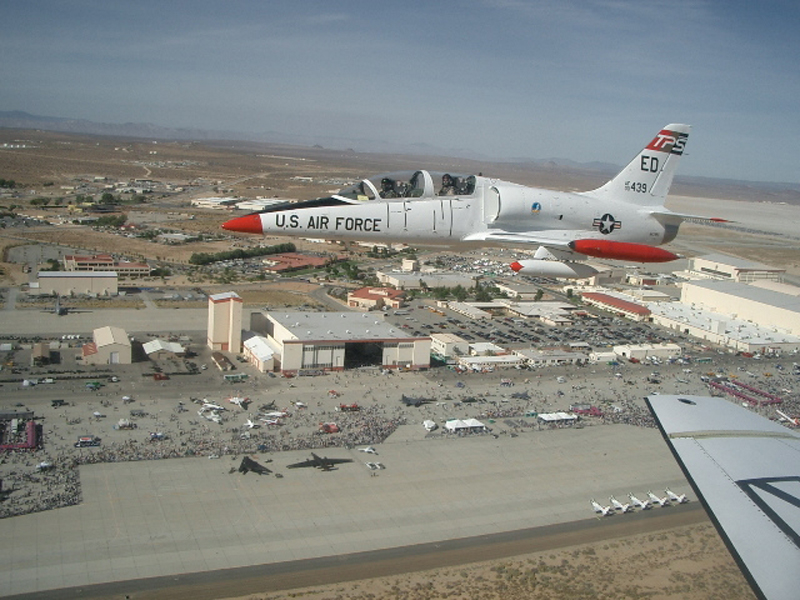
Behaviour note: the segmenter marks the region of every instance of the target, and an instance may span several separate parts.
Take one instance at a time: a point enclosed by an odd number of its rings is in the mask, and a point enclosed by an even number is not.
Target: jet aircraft
[[[245,456],[242,460],[238,469],[239,472],[246,474],[251,471],[256,473],[259,475],[269,474],[273,472],[267,468],[249,457]]]
[[[649,500],[654,504],[658,503],[660,507],[670,506],[669,498],[665,496],[666,497],[658,497],[651,489],[648,493]]]
[[[632,505],[636,506],[642,510],[646,510],[651,508],[650,501],[646,500],[643,501],[639,499],[631,493],[629,493],[629,498],[631,501]]]
[[[605,517],[606,516],[610,516],[614,514],[614,512],[611,506],[603,506],[596,502],[593,497],[590,501],[593,509],[596,513],[600,514]]]
[[[311,454],[311,458],[301,462],[287,465],[288,469],[311,467],[318,468],[324,471],[329,471],[335,469],[335,465],[340,464],[353,462],[353,459],[331,458],[321,457],[312,452]]]
[[[671,124],[662,129],[618,175],[594,191],[575,193],[534,188],[478,175],[430,172],[423,170],[381,175],[358,182],[330,197],[271,206],[258,212],[232,219],[221,225],[226,230],[256,234],[382,243],[400,242],[418,246],[460,249],[491,246],[504,246],[537,248],[533,259],[514,262],[510,268],[521,274],[582,279],[597,272],[594,268],[576,261],[592,257],[641,262],[667,262],[679,256],[656,246],[673,241],[683,219],[722,222],[726,220],[678,213],[666,209],[664,203],[690,132],[690,125]]]
[[[631,504],[627,503],[624,504],[619,501],[612,495],[609,499],[614,509],[619,511],[623,513],[626,513],[632,510]]]
[[[671,501],[678,504],[687,503],[689,500],[685,494],[677,494],[672,491],[668,488],[666,488],[665,491]]]

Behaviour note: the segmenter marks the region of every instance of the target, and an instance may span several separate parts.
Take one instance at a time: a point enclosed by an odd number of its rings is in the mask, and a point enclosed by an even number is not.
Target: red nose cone
[[[519,272],[523,267],[519,262],[515,261],[510,266],[511,269],[515,272]]]
[[[263,234],[261,219],[260,214],[251,214],[248,215],[232,219],[222,224],[222,228],[231,231],[256,234]]]

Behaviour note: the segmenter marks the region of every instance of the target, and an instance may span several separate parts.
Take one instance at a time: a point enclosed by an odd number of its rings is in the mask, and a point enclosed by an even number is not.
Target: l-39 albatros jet
[[[690,132],[690,125],[669,124],[614,178],[594,191],[575,193],[534,188],[482,176],[420,171],[386,174],[363,180],[330,197],[272,206],[261,211],[229,220],[221,226],[226,230],[258,234],[383,243],[401,242],[416,246],[461,249],[490,246],[537,247],[534,258],[512,263],[512,270],[529,275],[580,278],[592,275],[596,270],[578,261],[591,257],[640,262],[667,262],[679,256],[656,246],[673,241],[683,219],[724,222],[720,219],[676,213],[663,206]]]

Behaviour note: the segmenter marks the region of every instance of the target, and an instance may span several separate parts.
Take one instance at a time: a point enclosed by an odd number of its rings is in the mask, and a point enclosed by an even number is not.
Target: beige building
[[[310,313],[300,312],[288,313],[277,312],[273,313],[252,313],[250,329],[266,337],[269,345],[276,353],[275,359],[282,373],[294,374],[304,370],[341,370],[369,365],[392,369],[405,369],[416,370],[429,368],[431,341],[429,337],[411,337],[398,328],[384,321],[381,314],[353,313]]]
[[[32,293],[37,293],[41,295],[51,295],[70,296],[79,295],[106,296],[118,294],[118,277],[116,272],[110,271],[78,272],[50,271],[39,271],[38,276],[38,290],[31,290]]]
[[[439,356],[447,358],[458,356],[464,356],[469,354],[469,342],[457,335],[449,333],[433,333],[430,335],[431,341],[431,352]]]
[[[145,263],[141,263],[126,261],[117,261],[111,255],[105,254],[98,255],[64,255],[63,262],[65,270],[71,272],[77,272],[112,271],[117,273],[119,279],[134,279],[148,276],[152,269]]]
[[[403,305],[404,295],[403,291],[387,288],[379,288],[365,287],[348,293],[347,300],[349,307],[365,310],[370,310],[381,309],[385,307],[397,309]]]
[[[242,344],[242,318],[243,300],[233,291],[208,296],[208,321],[207,344],[213,350],[240,353]]]
[[[109,364],[131,364],[132,360],[131,343],[125,330],[121,328],[112,326],[106,326],[93,330],[93,342],[86,344],[82,347],[82,356],[84,364],[98,365]]]
[[[710,254],[694,258],[690,262],[689,271],[690,275],[703,278],[744,283],[748,283],[759,280],[783,281],[785,269],[777,268],[757,262],[722,254]]]
[[[682,287],[681,303],[690,306],[695,306],[741,320],[750,321],[762,327],[775,329],[795,335],[800,335],[800,297],[757,287],[728,281],[707,281],[685,282]]]

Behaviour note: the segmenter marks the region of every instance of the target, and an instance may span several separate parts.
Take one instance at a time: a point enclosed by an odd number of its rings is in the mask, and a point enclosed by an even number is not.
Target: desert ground
[[[205,240],[174,246],[160,245],[81,225],[30,226],[0,229],[2,286],[18,286],[30,279],[18,262],[8,261],[10,248],[31,244],[56,245],[84,252],[111,252],[129,259],[142,259],[176,268],[184,267],[192,253],[224,251],[234,244],[250,245],[258,242],[244,236],[215,237],[229,213],[191,208],[190,198],[206,195],[235,195],[309,199],[341,187],[340,183],[377,172],[419,168],[490,173],[516,182],[570,190],[592,189],[606,180],[605,174],[528,165],[495,164],[433,157],[382,156],[291,147],[225,143],[157,143],[157,156],[152,141],[111,139],[45,133],[0,130],[0,141],[31,140],[30,149],[0,150],[0,176],[20,182],[27,191],[20,197],[1,199],[0,204],[21,204],[20,212],[49,219],[65,216],[71,193],[60,188],[100,176],[111,179],[147,178],[186,187],[186,192],[150,199],[146,205],[126,208],[136,221],[174,231],[209,234]],[[705,518],[645,534],[622,529],[590,544],[565,538],[542,551],[483,560],[479,549],[449,565],[445,560],[433,571],[418,563],[406,572],[366,568],[348,573],[345,583],[335,571],[273,591],[266,585],[263,592],[247,596],[237,592],[236,586],[211,596],[196,592],[185,597],[252,598],[266,599],[308,598],[313,600],[398,598],[657,598],[661,599],[752,598],[753,594],[712,525]],[[671,248],[689,256],[711,252],[724,252],[786,268],[791,277],[800,278],[800,257],[794,225],[800,218],[800,206],[794,193],[771,195],[726,184],[711,190],[707,184],[678,181],[667,205],[675,211],[727,218],[734,222],[716,227],[685,223]],[[315,304],[308,295],[317,285],[279,282],[236,284],[249,306]],[[152,280],[147,285],[186,288],[196,284],[182,271],[164,281]],[[38,208],[27,205],[30,199],[42,196],[64,199],[59,207]],[[175,589],[130,597],[172,597]],[[299,242],[301,249],[319,251],[318,245]]]

